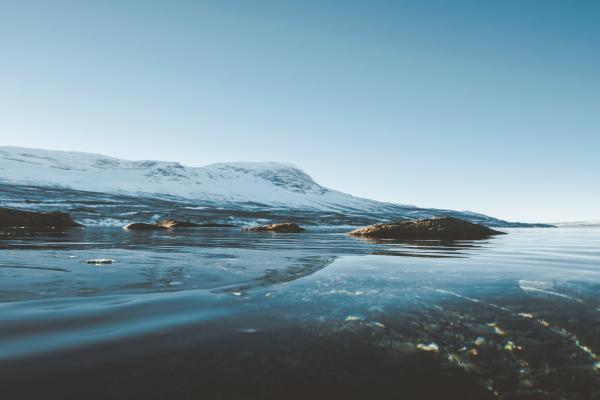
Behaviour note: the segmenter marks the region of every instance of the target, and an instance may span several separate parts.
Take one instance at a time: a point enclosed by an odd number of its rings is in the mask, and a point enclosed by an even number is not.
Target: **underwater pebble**
[[[532,381],[529,379],[525,379],[520,381],[520,384],[527,387],[532,387],[534,386]]]
[[[485,386],[487,390],[488,390],[494,394],[495,396],[499,396],[499,393],[495,390],[494,390],[493,386],[488,384],[488,385]]]
[[[86,261],[87,264],[96,265],[101,265],[112,264],[114,261],[110,259],[92,259]]]
[[[493,328],[495,334],[502,336],[506,336],[506,332],[503,330],[494,322],[495,323],[490,323],[487,325]]]
[[[551,325],[548,322],[542,319],[538,320],[538,322],[544,327],[548,327]]]
[[[513,352],[516,348],[516,345],[511,341],[509,340],[505,342],[504,348],[505,350]]]
[[[481,372],[478,367],[474,364],[465,359],[461,356],[457,354],[449,353],[447,357],[449,362],[453,363],[454,364],[468,372],[474,372],[479,373]]]
[[[439,346],[436,344],[432,342],[433,343],[425,344],[418,344],[417,347],[420,350],[430,352],[439,352]]]
[[[350,315],[345,318],[345,321],[358,321],[363,320],[363,318],[359,316],[354,315]]]

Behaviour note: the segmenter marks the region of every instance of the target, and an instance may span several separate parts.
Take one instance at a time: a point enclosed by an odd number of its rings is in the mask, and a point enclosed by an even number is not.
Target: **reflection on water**
[[[50,233],[0,235],[0,386],[4,392],[20,393],[24,398],[42,394],[55,398],[108,397],[117,398],[291,398],[322,397],[371,398],[593,398],[600,390],[600,230],[586,229],[510,230],[510,234],[482,241],[369,241],[336,232],[314,231],[301,234],[267,235],[230,229],[196,229],[160,232],[129,232],[110,227]],[[112,264],[86,264],[90,259],[112,259]]]
[[[468,252],[483,247],[487,242],[486,240],[476,241],[427,240],[405,240],[383,239],[356,237],[361,240],[380,245],[370,253],[376,255],[399,256],[413,257],[436,258],[461,258],[468,257]]]
[[[0,263],[0,276],[7,273],[12,279],[0,281],[0,300],[13,301],[15,284],[20,287],[20,295],[17,300],[78,295],[128,293],[135,291],[169,291],[239,286],[257,287],[291,281],[314,273],[341,256],[361,254],[387,255],[430,258],[441,257],[468,257],[471,252],[483,249],[490,243],[434,241],[372,241],[348,236],[343,233],[314,233],[279,235],[266,235],[259,233],[241,232],[237,229],[194,229],[160,232],[130,232],[115,228],[90,228],[46,233],[18,232],[0,237],[0,250],[5,254]],[[83,265],[87,260],[110,259],[111,264]],[[52,274],[17,272],[19,268],[47,271]],[[54,283],[48,287],[48,279]]]

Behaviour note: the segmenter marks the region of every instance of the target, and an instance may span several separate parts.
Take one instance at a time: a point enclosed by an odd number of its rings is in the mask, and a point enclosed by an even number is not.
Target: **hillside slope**
[[[118,221],[131,219],[135,211],[122,209],[126,204],[137,205],[146,209],[156,208],[158,204],[172,204],[164,211],[170,215],[190,216],[174,212],[183,204],[190,210],[205,210],[203,216],[207,218],[208,210],[225,210],[235,214],[237,219],[283,219],[304,216],[314,223],[351,224],[407,218],[422,218],[440,215],[449,215],[492,226],[510,226],[514,224],[476,213],[446,210],[426,209],[410,206],[386,203],[357,197],[321,186],[302,170],[290,164],[269,162],[259,163],[234,162],[213,164],[202,167],[188,167],[176,162],[154,161],[128,161],[96,154],[10,147],[0,147],[0,184],[3,188],[0,200],[3,204],[28,208],[45,209],[53,206],[67,211],[88,208],[88,219],[112,218]],[[110,198],[114,210],[92,213],[90,209],[102,206],[101,198]],[[78,205],[77,198],[86,200]],[[212,219],[225,217],[212,215]],[[245,217],[240,216],[245,213],[250,213]]]

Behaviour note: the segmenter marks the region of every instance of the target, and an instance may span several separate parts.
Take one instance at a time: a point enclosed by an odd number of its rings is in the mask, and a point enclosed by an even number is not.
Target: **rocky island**
[[[0,207],[0,228],[5,228],[9,229],[14,228],[39,229],[51,229],[74,228],[83,226],[72,219],[69,214],[57,211],[47,212],[41,212],[27,211]]]
[[[358,229],[349,232],[350,235],[369,238],[390,239],[435,239],[458,240],[471,240],[484,239],[494,235],[504,234],[504,232],[497,231],[487,227],[456,218],[450,217],[442,217],[440,218],[434,218],[402,221],[391,223],[381,223]]]

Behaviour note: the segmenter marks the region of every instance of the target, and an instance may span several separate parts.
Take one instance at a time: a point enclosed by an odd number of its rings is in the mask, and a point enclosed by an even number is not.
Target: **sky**
[[[600,220],[600,1],[468,1],[355,1],[351,0],[255,1],[56,1],[0,0],[0,145],[95,152],[122,158],[171,160],[194,166],[230,161],[279,161],[295,163],[322,185],[364,197],[405,204],[480,212],[507,220],[537,222]]]

